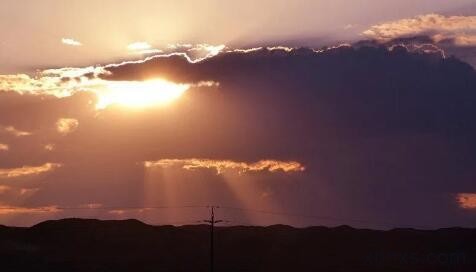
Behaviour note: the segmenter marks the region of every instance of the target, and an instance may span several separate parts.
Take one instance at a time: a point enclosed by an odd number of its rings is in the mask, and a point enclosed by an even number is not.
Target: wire
[[[104,206],[96,207],[92,206],[90,207],[86,206],[82,207],[72,207],[54,206],[50,207],[59,210],[139,210],[166,209],[176,209],[197,208],[205,208],[208,206],[195,206],[189,205],[187,206]]]
[[[234,207],[220,206],[220,208],[230,210],[234,210],[242,212],[248,212],[266,214],[282,216],[296,217],[314,219],[319,220],[323,220],[343,222],[351,222],[368,224],[388,226],[395,226],[400,225],[395,222],[385,221],[381,221],[377,222],[377,221],[361,219],[349,218],[342,218],[331,216],[314,215],[304,214],[291,213],[276,211],[259,210]],[[432,227],[420,225],[414,225],[414,227],[423,228],[430,228]]]
[[[237,211],[245,213],[256,213],[290,217],[305,218],[309,219],[342,222],[352,222],[356,223],[377,225],[384,226],[397,226],[401,224],[389,221],[377,221],[353,218],[344,218],[332,216],[317,215],[293,213],[278,211],[260,210],[226,206],[215,206],[216,208]],[[182,206],[96,206],[83,206],[79,207],[61,206],[55,206],[35,208],[24,208],[27,209],[31,209],[37,211],[51,211],[76,210],[80,211],[95,210],[103,210],[107,211],[122,210],[148,210],[171,209],[183,209],[210,208],[210,205],[184,205]],[[413,225],[413,227],[422,228],[433,228],[429,226],[417,225]],[[0,207],[0,210],[11,210],[16,208],[8,207]],[[171,222],[175,224],[180,222]]]

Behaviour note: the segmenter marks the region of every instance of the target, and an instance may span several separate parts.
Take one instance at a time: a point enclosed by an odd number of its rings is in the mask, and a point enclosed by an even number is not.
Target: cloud
[[[22,196],[29,197],[33,195],[39,191],[41,189],[39,188],[21,188],[19,192],[20,195]]]
[[[0,123],[35,132],[32,137],[1,139],[16,148],[14,154],[0,153],[0,164],[3,170],[20,165],[38,165],[44,162],[63,162],[62,170],[41,178],[41,183],[34,179],[13,183],[17,185],[27,183],[42,190],[27,200],[30,205],[43,206],[53,203],[75,208],[79,203],[104,203],[105,207],[140,207],[147,204],[220,203],[241,206],[240,198],[245,198],[250,206],[264,205],[269,201],[286,204],[281,208],[295,211],[312,207],[312,214],[372,214],[380,220],[393,220],[405,225],[417,224],[434,226],[471,225],[474,220],[468,213],[454,213],[454,191],[463,192],[474,185],[476,150],[476,107],[476,78],[474,70],[467,64],[451,57],[444,58],[428,46],[415,53],[406,46],[359,46],[339,46],[320,50],[301,48],[263,48],[221,51],[217,56],[194,62],[185,54],[173,54],[93,68],[90,74],[72,68],[54,69],[29,79],[58,84],[47,91],[65,91],[69,96],[45,98],[39,86],[33,94],[1,92],[0,97]],[[132,111],[112,107],[99,111],[94,110],[95,99],[89,106],[91,95],[80,95],[83,91],[92,94],[112,82],[141,82],[151,78],[162,78],[172,82],[191,84],[185,96],[170,107]],[[80,120],[81,124],[74,137],[59,138],[55,130],[47,129],[63,116]],[[145,161],[152,167],[173,167],[172,171],[154,171],[136,163]],[[45,152],[44,144],[55,143],[55,152]],[[247,173],[243,175],[215,175],[215,172],[225,174],[232,171]],[[259,162],[259,158],[272,158],[271,162]],[[178,159],[173,158],[223,158],[227,159]],[[209,90],[207,86],[219,84],[219,88]],[[64,216],[76,215],[65,209]],[[268,198],[261,192],[273,192]],[[233,180],[232,189],[226,181]],[[290,158],[298,164],[288,164]],[[20,203],[7,203],[13,207]]]
[[[6,144],[4,144],[0,143],[0,151],[8,151],[9,150],[9,146]]]
[[[474,35],[468,35],[462,34],[455,37],[454,36],[454,41],[456,45],[463,46],[476,46],[476,34]],[[435,38],[437,42],[439,38],[441,42],[441,38],[442,39],[444,38],[437,35],[435,35],[434,38]]]
[[[123,215],[127,212],[129,211],[125,210],[119,210],[118,209],[109,211],[107,212],[114,215]]]
[[[162,57],[179,56],[183,56],[191,62],[198,62],[215,56],[225,51],[227,47],[223,44],[215,45],[204,43],[194,44],[184,43],[170,44],[166,46],[163,50],[154,48],[149,44],[145,42],[138,42],[129,45],[128,48],[129,51],[134,54],[155,55],[151,57]]]
[[[184,48],[189,49],[193,47],[193,45],[188,43],[178,43],[174,44],[171,44],[167,45],[167,48],[172,50],[176,50],[182,48]]]
[[[42,96],[52,96],[58,98],[62,98],[69,97],[81,92],[91,92],[98,96],[107,89],[110,84],[116,84],[103,79],[108,76],[108,69],[114,67],[126,64],[139,63],[152,59],[159,58],[167,58],[176,56],[185,59],[190,62],[198,62],[215,56],[224,50],[225,46],[220,44],[216,46],[207,44],[188,45],[184,44],[177,45],[174,50],[183,48],[185,52],[170,52],[166,54],[158,54],[164,51],[156,49],[146,42],[137,42],[129,45],[128,50],[135,54],[149,55],[156,54],[143,60],[126,62],[101,66],[75,67],[68,67],[42,70],[33,75],[22,74],[4,75],[0,75],[0,91],[9,92],[14,92],[23,95],[28,94]],[[200,87],[204,87],[203,82],[212,82],[210,81],[205,81],[201,82],[182,82],[182,83]],[[135,81],[129,83],[137,83]]]
[[[124,216],[135,217],[139,214],[149,211],[150,211],[154,209],[146,208],[129,208],[127,209],[116,209],[110,210],[106,213],[113,215],[120,216]]]
[[[147,80],[137,80],[118,82],[105,79],[109,75],[108,67],[120,66],[124,64],[111,64],[103,66],[78,68],[67,68],[49,69],[38,72],[35,76],[21,74],[15,75],[0,75],[0,91],[9,92],[14,92],[23,95],[32,95],[46,97],[66,98],[83,92],[95,94],[97,101],[96,109],[101,110],[113,104],[120,104],[126,100],[140,99],[145,95],[157,98],[163,97],[178,89],[183,91],[191,87],[214,87],[219,85],[219,82],[207,81],[176,83],[160,78],[154,78]],[[145,60],[157,58],[168,58],[170,55],[161,55],[147,58]],[[160,104],[151,99],[148,104]],[[184,54],[179,57],[189,60],[187,56]],[[141,92],[143,95],[136,95]],[[156,87],[151,85],[156,83]],[[128,63],[137,63],[135,62],[125,62]]]
[[[16,178],[28,176],[32,176],[41,174],[53,171],[62,166],[61,164],[53,163],[47,163],[40,166],[24,166],[20,168],[0,169],[0,179]]]
[[[103,207],[103,204],[99,203],[89,203],[87,204],[83,204],[79,206],[79,208],[86,209],[99,209]]]
[[[476,209],[476,194],[470,193],[460,193],[462,194],[458,194],[456,199],[461,208],[466,209]]]
[[[352,24],[348,24],[343,27],[345,30],[349,30],[356,27],[356,25]]]
[[[53,151],[55,149],[55,145],[53,144],[46,144],[45,146],[44,144],[44,149],[47,151]]]
[[[32,134],[31,132],[23,131],[16,128],[12,126],[6,126],[8,127],[3,127],[3,130],[8,133],[16,137],[18,137],[31,136]]]
[[[105,72],[102,67],[90,67],[78,68],[70,68],[50,69],[44,70],[33,76],[24,74],[8,75],[0,75],[0,91],[15,92],[23,95],[28,94],[42,96],[53,96],[59,98],[68,97],[78,92],[83,91],[89,87],[97,85],[97,82],[92,79]]]
[[[374,208],[376,213],[384,219],[389,210],[398,211],[398,218],[422,223],[422,214],[433,209],[421,201],[421,195],[452,195],[452,191],[470,186],[474,182],[460,176],[473,174],[472,166],[476,157],[468,151],[476,147],[474,141],[466,141],[476,135],[476,125],[472,116],[476,115],[475,102],[476,74],[470,66],[454,58],[443,58],[436,48],[428,45],[415,52],[401,45],[388,48],[381,46],[343,46],[320,51],[305,48],[286,50],[265,48],[227,52],[194,64],[183,57],[155,58],[143,62],[129,63],[107,68],[109,72],[108,80],[137,80],[149,76],[170,78],[176,81],[194,82],[208,80],[220,83],[220,92],[216,96],[190,91],[190,107],[185,106],[181,114],[168,116],[173,121],[163,120],[164,126],[160,133],[162,158],[232,158],[231,162],[216,160],[170,160],[148,161],[148,167],[175,167],[189,169],[210,169],[219,173],[229,170],[251,172],[249,161],[263,156],[281,161],[291,158],[306,163],[306,175],[316,175],[308,180],[310,191],[331,190],[329,194],[345,200],[346,209],[353,210],[355,203],[377,203],[388,203],[390,198],[396,202],[386,209]],[[450,201],[435,200],[434,204],[446,215],[428,220],[440,226],[448,223],[444,217],[460,222],[466,220],[452,213]],[[403,184],[410,184],[417,193],[409,195]],[[375,190],[378,194],[370,194],[359,187]],[[460,180],[451,184],[446,183],[448,178]],[[277,193],[273,198],[290,199]],[[400,195],[406,195],[406,203],[398,199]],[[467,161],[462,162],[462,151]]]
[[[4,185],[0,185],[0,194],[3,194],[11,190],[12,188],[9,186]]]
[[[363,32],[364,35],[371,38],[383,41],[389,41],[397,38],[418,36],[425,35],[431,37],[434,42],[440,42],[444,40],[449,40],[459,46],[476,46],[476,16],[445,16],[437,14],[429,14],[425,15],[421,15],[411,19],[404,19],[373,26],[369,29]]]
[[[69,118],[60,118],[56,123],[56,128],[58,132],[59,133],[64,136],[65,136],[75,131],[79,126],[79,122],[77,119]]]
[[[127,49],[131,51],[135,51],[146,50],[153,48],[152,47],[149,43],[145,42],[134,42],[136,43],[132,43],[127,46]]]
[[[43,70],[39,72],[36,78],[40,78],[53,79],[55,83],[65,82],[65,79],[77,79],[77,80],[94,78],[101,74],[106,73],[102,66],[89,66],[87,67],[70,67],[49,69]]]
[[[187,51],[192,53],[192,57],[198,58],[200,59],[204,59],[208,58],[213,57],[221,53],[226,47],[224,44],[219,45],[201,44],[197,44],[197,45],[188,49]]]
[[[17,188],[5,185],[0,185],[0,195],[10,193],[8,194],[12,194],[17,200],[20,197],[29,197],[33,195],[39,191],[41,189],[37,188]]]
[[[0,215],[6,215],[27,214],[36,214],[51,213],[55,213],[61,211],[55,206],[34,207],[24,207],[16,206],[0,205]]]
[[[61,42],[66,45],[73,46],[82,46],[82,43],[76,40],[69,38],[62,38]]]
[[[120,101],[125,102],[128,100],[140,99],[145,95],[152,97],[159,98],[164,96],[176,89],[184,91],[192,86],[205,87],[205,86],[212,87],[218,85],[214,82],[208,81],[193,83],[176,83],[161,79],[155,79],[143,81],[125,81],[121,82],[105,80],[97,77],[101,74],[106,75],[109,73],[102,68],[92,68],[62,69],[46,70],[41,73],[39,77],[33,78],[23,75],[0,76],[0,90],[18,93],[22,95],[27,94],[42,96],[52,96],[58,98],[66,98],[82,92],[93,93],[97,98],[97,109],[103,109],[110,105]],[[154,100],[148,100],[149,104],[153,104]],[[141,92],[143,95],[136,95]]]
[[[298,162],[292,161],[262,160],[254,163],[238,162],[230,160],[220,160],[198,159],[163,159],[156,161],[148,161],[144,163],[146,168],[161,167],[169,167],[178,166],[186,170],[205,169],[215,169],[219,175],[220,174],[227,170],[234,170],[241,173],[267,171],[272,172],[276,172],[280,171],[285,172],[301,172],[305,170],[305,167]]]
[[[225,51],[227,47],[223,44],[215,45],[204,43],[195,44],[185,43],[178,43],[176,44],[169,44],[164,50],[169,54],[185,54],[192,62],[196,62],[201,61],[205,59],[213,57]]]
[[[127,46],[128,51],[129,51],[133,54],[149,55],[152,54],[158,54],[163,52],[162,50],[154,48],[149,43],[145,42],[134,42],[136,43],[132,43]]]

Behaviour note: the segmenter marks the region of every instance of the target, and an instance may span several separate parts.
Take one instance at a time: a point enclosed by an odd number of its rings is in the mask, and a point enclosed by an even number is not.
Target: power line
[[[400,223],[389,221],[380,221],[355,218],[347,218],[323,215],[318,215],[295,213],[276,211],[252,209],[228,206],[218,206],[221,209],[239,211],[245,213],[256,213],[290,217],[313,219],[314,220],[322,220],[340,222],[350,222],[386,226],[399,226]],[[78,211],[101,210],[107,211],[122,210],[149,210],[172,209],[203,209],[205,208],[214,210],[217,206],[203,205],[193,205],[171,206],[92,206],[81,206],[77,207],[65,206],[53,206],[36,208],[32,207],[21,207],[25,209],[30,209],[38,211],[50,211],[53,209],[57,211],[77,210]],[[431,228],[430,226],[420,225],[412,225],[413,227],[420,228]],[[15,209],[15,207],[0,207],[0,210],[10,210]],[[207,221],[198,221],[201,222],[210,223],[208,219]]]
[[[97,206],[99,207],[92,206],[88,207],[88,206],[75,207],[65,206],[67,207],[61,206],[50,206],[53,208],[60,210],[137,210],[158,209],[175,209],[196,208],[206,208],[209,206],[184,205],[186,206]]]
[[[318,220],[322,220],[342,222],[351,222],[369,224],[379,225],[383,225],[387,226],[392,225],[396,226],[400,225],[399,223],[387,221],[379,221],[379,222],[372,220],[361,219],[351,218],[341,218],[332,216],[314,215],[304,214],[292,213],[276,211],[258,210],[254,209],[247,209],[243,208],[233,207],[219,206],[223,209],[234,210],[244,212],[248,212],[265,214],[294,217],[305,218]],[[431,228],[430,226],[418,225],[413,225],[414,227],[423,228]]]

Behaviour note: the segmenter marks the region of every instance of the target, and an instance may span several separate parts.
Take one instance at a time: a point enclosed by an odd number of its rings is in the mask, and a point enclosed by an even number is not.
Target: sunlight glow
[[[177,99],[190,88],[190,84],[178,84],[160,79],[153,79],[155,80],[141,81],[108,81],[103,89],[96,91],[98,99],[96,106],[99,109],[103,109],[111,105],[118,105],[126,107],[137,108],[148,107],[156,105],[162,105],[167,104]]]

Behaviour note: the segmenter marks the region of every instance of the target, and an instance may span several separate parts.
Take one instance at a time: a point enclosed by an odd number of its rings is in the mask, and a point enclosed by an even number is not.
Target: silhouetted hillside
[[[317,227],[299,229],[286,226],[277,225],[268,227],[220,227],[216,229],[215,241],[216,271],[476,271],[476,230],[457,228],[426,231],[407,229],[397,229],[389,231],[380,231],[357,229],[345,226],[335,228]],[[30,228],[0,227],[0,253],[2,271],[209,271],[209,226],[150,226],[136,220],[114,221],[85,220],[81,219],[64,219],[64,220],[44,222]]]

